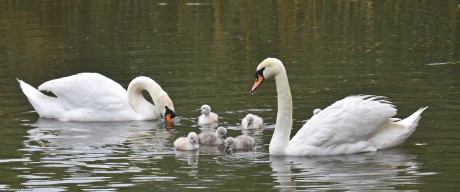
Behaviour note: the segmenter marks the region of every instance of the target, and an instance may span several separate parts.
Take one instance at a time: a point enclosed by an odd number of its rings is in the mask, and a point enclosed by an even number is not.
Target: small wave
[[[442,65],[453,64],[453,62],[436,62],[434,63],[430,63],[424,65],[433,66]]]

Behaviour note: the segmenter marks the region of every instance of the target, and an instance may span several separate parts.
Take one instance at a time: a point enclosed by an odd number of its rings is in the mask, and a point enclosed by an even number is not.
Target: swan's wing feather
[[[64,103],[75,108],[83,107],[94,108],[100,108],[115,107],[112,105],[118,105],[127,103],[127,94],[125,89],[121,85],[110,79],[98,73],[80,73],[78,74],[48,81],[39,86],[39,90],[52,92],[54,94]]]
[[[324,148],[325,147],[332,147],[343,144],[353,144],[358,142],[367,140],[382,126],[389,121],[390,118],[396,114],[396,110],[392,104],[383,97],[367,95],[359,95],[355,96],[350,96],[336,102],[311,118],[297,133],[292,139],[290,143],[297,145],[306,145]]]

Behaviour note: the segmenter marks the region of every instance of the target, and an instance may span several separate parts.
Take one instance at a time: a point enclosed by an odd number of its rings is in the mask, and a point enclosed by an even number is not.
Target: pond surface
[[[257,191],[330,190],[351,191],[374,190],[458,190],[460,186],[460,125],[458,119],[460,115],[459,65],[460,61],[460,9],[456,1],[315,1],[68,1],[45,1],[3,1],[0,7],[0,190],[29,188],[35,191],[159,191],[181,190],[220,191]],[[269,79],[253,96],[248,93],[254,81],[255,67],[266,57],[277,57],[285,63],[289,78],[294,102],[294,133],[310,118],[314,108],[324,108],[343,97],[356,94],[386,95],[398,108],[398,117],[405,117],[424,106],[428,106],[415,133],[402,146],[377,152],[350,155],[307,157],[272,157],[267,153],[276,118],[276,93],[274,81]],[[161,121],[101,122],[65,122],[39,118],[21,91],[15,77],[37,86],[48,80],[75,74],[80,72],[96,72],[106,75],[126,88],[132,79],[142,75],[151,77],[158,82],[174,101],[177,116],[170,128]],[[256,138],[256,147],[252,150],[226,154],[218,147],[202,146],[198,152],[176,152],[172,144],[175,139],[191,131],[200,132],[203,128],[197,125],[198,113],[194,110],[203,104],[209,104],[220,117],[220,125],[229,128],[228,135],[235,136],[242,134],[240,127],[241,118],[250,112],[262,116],[267,124],[264,130],[250,133]]]

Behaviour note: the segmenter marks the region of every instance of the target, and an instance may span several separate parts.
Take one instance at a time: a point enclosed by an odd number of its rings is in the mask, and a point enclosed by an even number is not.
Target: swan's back
[[[339,153],[353,153],[354,149],[360,151],[375,150],[366,143],[384,124],[388,123],[389,119],[396,114],[396,110],[392,104],[383,97],[364,95],[350,96],[336,102],[311,118],[297,133],[290,142],[291,150],[313,150],[320,149],[325,151],[317,153],[325,153],[334,154],[325,150],[335,150]],[[308,149],[304,149],[300,146],[309,146]],[[311,151],[308,154],[316,153]],[[297,153],[303,153],[300,151]]]
[[[48,81],[37,87],[41,91],[47,91],[51,92],[59,98],[64,103],[73,107],[104,108],[109,108],[113,107],[118,108],[117,106],[113,106],[113,104],[127,104],[127,94],[125,89],[121,85],[110,79],[98,73],[80,73],[78,74]],[[122,100],[125,102],[112,102]]]

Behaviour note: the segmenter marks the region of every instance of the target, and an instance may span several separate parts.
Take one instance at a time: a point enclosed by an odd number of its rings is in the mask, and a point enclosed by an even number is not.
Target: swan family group
[[[321,110],[315,110],[314,114],[291,139],[293,105],[291,93],[285,66],[278,58],[266,58],[257,67],[255,75],[256,80],[251,90],[252,94],[267,79],[272,78],[276,81],[278,109],[275,128],[269,146],[269,155],[290,156],[333,155],[375,151],[400,145],[413,133],[418,125],[422,113],[427,107],[421,108],[405,119],[395,118],[397,109],[386,97],[371,95],[354,95],[346,97]],[[22,90],[40,117],[53,118],[64,121],[112,121],[147,120],[164,118],[168,122],[173,120],[176,116],[173,103],[166,92],[153,80],[147,77],[138,77],[131,81],[126,91],[121,85],[102,75],[95,73],[82,73],[48,81],[39,86],[38,90],[23,81],[18,79]],[[242,135],[235,138],[227,137],[225,128],[219,127],[214,131],[198,133],[190,132],[187,137],[178,138],[174,143],[176,150],[197,150],[200,143],[210,145],[225,145],[230,149],[240,149],[249,148],[254,145],[254,139],[246,135]],[[208,124],[217,123],[218,115],[212,112],[210,106],[204,104],[199,110],[202,114],[198,120],[198,124]],[[264,123],[261,118],[249,113],[242,121],[242,128],[256,128]],[[145,89],[152,98],[153,104],[147,101],[142,94]],[[51,91],[55,96],[44,95],[41,91]]]

